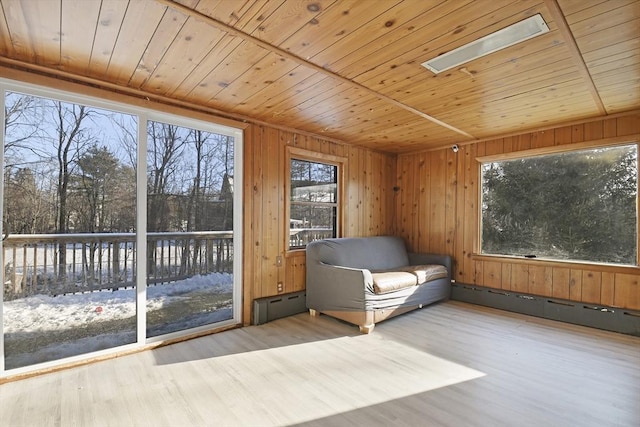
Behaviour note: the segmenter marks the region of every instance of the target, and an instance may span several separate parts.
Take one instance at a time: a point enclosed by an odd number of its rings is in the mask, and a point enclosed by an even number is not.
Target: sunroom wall
[[[423,151],[400,155],[397,164],[399,193],[396,204],[397,234],[404,237],[413,251],[432,251],[450,254],[455,258],[456,265],[454,277],[457,282],[529,294],[636,310],[640,309],[640,268],[583,263],[569,263],[481,256],[477,254],[479,231],[479,163],[476,159],[480,157],[562,146],[600,140],[625,139],[638,142],[640,131],[640,113],[634,112],[625,115],[525,133],[513,136],[460,145],[457,154],[450,148],[431,151]]]

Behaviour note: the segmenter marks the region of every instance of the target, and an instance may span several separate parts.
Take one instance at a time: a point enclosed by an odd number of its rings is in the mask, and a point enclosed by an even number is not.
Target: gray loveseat
[[[376,323],[390,317],[439,301],[449,299],[451,286],[452,262],[451,256],[430,254],[408,253],[402,238],[388,236],[359,238],[340,238],[319,240],[308,244],[306,250],[306,303],[311,315],[327,314],[357,325],[363,333],[370,333]]]

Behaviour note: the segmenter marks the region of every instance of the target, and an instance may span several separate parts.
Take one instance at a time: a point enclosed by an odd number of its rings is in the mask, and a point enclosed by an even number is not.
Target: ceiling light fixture
[[[433,72],[437,74],[473,60],[548,32],[549,28],[540,14],[538,14],[516,23],[434,58],[423,63],[421,65]]]

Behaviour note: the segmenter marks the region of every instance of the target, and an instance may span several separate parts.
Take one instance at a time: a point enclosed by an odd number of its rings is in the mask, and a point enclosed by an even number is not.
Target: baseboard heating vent
[[[263,324],[276,319],[293,315],[306,311],[306,291],[297,292],[262,298],[254,300],[254,315],[253,324],[258,325]]]
[[[534,316],[631,335],[640,336],[640,312],[624,309],[557,299],[471,285],[456,283],[452,285],[451,299]]]

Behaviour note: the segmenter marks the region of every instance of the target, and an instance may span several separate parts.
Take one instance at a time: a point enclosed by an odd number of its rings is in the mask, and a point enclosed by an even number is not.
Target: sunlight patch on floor
[[[208,388],[219,391],[210,404],[216,406],[216,422],[224,422],[224,413],[230,411],[229,420],[237,416],[236,411],[241,411],[246,422],[266,423],[265,414],[270,414],[268,422],[279,423],[278,413],[283,410],[282,420],[305,422],[425,392],[482,377],[484,373],[438,357],[404,344],[373,335],[344,337],[267,349],[211,357],[159,366],[160,369],[183,370],[182,363],[191,363],[196,370],[217,373],[207,378]],[[190,389],[188,384],[181,384],[182,393]],[[279,390],[286,390],[286,401],[282,399]],[[243,402],[242,408],[238,408],[238,402]],[[257,415],[253,420],[251,414]]]

